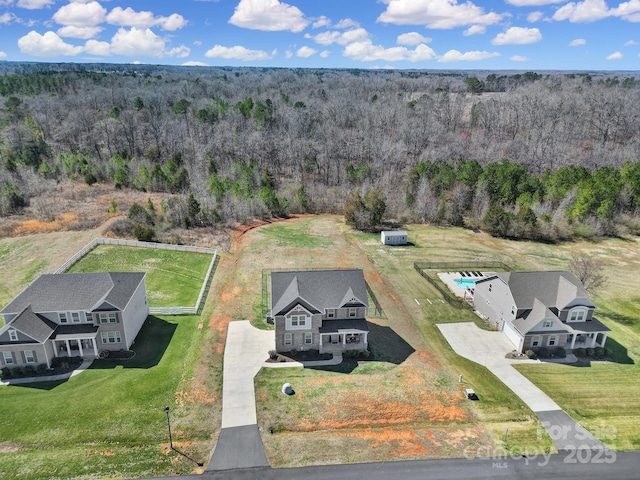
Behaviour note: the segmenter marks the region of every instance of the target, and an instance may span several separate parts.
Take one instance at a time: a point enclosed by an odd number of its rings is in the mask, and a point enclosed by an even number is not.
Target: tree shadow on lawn
[[[96,359],[90,367],[92,369],[111,369],[121,365],[124,368],[134,368],[147,369],[156,366],[160,361],[168,347],[175,332],[177,325],[151,315],[146,320],[137,336],[131,350],[136,354],[131,358],[114,358],[108,357],[104,359]]]
[[[386,326],[382,326],[371,322],[367,322],[369,330],[369,349],[371,353],[370,357],[363,360],[343,357],[343,361],[340,365],[305,367],[311,369],[341,373],[352,373],[360,363],[364,362],[368,363],[372,362],[391,363],[398,365],[402,364],[409,356],[415,352],[415,349],[410,345],[390,327]]]

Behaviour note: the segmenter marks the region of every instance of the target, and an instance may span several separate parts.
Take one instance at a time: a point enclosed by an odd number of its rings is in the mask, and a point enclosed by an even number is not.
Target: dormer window
[[[357,309],[352,307],[353,308],[349,308],[349,314],[348,312],[349,317],[356,317],[357,311]]]
[[[544,323],[544,328],[548,328],[552,327],[553,323],[554,322],[550,320],[546,320]]]
[[[290,315],[286,317],[286,330],[294,330],[307,329],[311,327],[310,323],[310,317],[303,311],[305,310],[299,309],[299,311],[295,311]]]
[[[326,315],[327,313],[327,318],[335,318],[335,309],[327,309]]]
[[[573,309],[569,314],[568,318],[568,322],[581,322],[585,321],[586,317],[586,313],[587,313],[585,309]]]
[[[68,318],[66,313],[64,312],[60,312],[59,315],[59,321],[62,325],[64,322],[64,324],[68,323]]]
[[[16,330],[9,330],[9,337],[10,341],[18,341],[18,334]]]

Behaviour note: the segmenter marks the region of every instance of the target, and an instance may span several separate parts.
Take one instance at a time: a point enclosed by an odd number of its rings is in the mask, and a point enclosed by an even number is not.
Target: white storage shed
[[[381,242],[386,245],[406,245],[408,241],[408,235],[406,231],[403,230],[399,231],[381,231]]]

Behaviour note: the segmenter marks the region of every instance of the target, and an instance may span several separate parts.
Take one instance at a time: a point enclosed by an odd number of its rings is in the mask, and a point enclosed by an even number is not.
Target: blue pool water
[[[454,280],[456,284],[462,288],[472,288],[475,286],[475,282],[476,280],[465,278],[459,278],[461,279],[456,279]]]

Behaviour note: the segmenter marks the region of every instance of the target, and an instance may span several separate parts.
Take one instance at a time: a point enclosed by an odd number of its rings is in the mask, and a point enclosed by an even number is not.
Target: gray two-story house
[[[475,310],[503,331],[519,352],[540,347],[562,347],[572,349],[580,347],[604,347],[609,329],[593,316],[596,307],[590,298],[579,279],[569,271],[522,271],[498,273],[476,282],[473,301]]]
[[[130,348],[148,315],[148,308],[144,273],[98,272],[88,273],[46,274],[40,276],[11,301],[0,313],[4,320],[4,326],[0,330],[0,367],[10,367],[45,364],[50,367],[54,357],[69,356],[80,356],[84,358],[96,358],[103,350],[124,350]]]
[[[327,270],[276,272],[271,273],[271,307],[270,316],[275,323],[276,351],[281,352],[317,350],[321,353],[352,350],[365,351],[368,345],[368,330],[366,315],[368,305],[366,285],[363,272],[360,268],[349,270]]]

